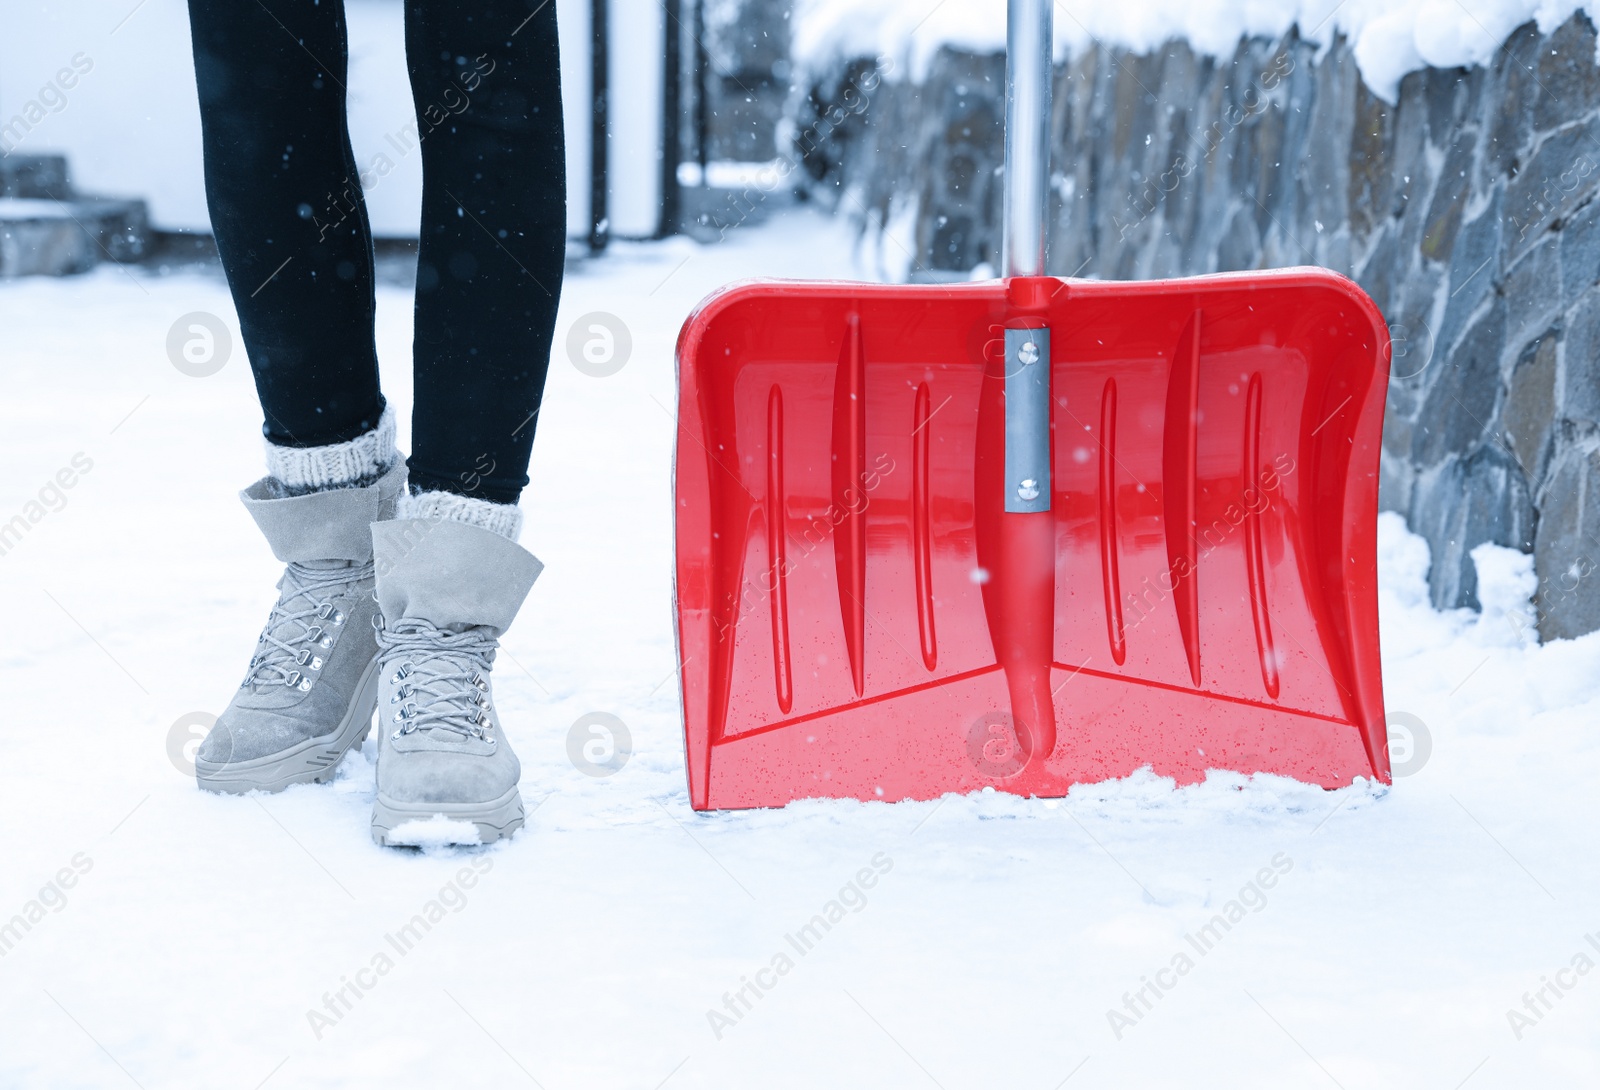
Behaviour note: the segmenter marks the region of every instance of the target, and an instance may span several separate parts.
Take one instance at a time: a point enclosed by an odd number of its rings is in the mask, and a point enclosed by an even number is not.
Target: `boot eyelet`
[[[311,657],[311,653],[309,649],[302,649],[296,656],[294,661],[299,665],[306,665]]]
[[[334,608],[331,601],[324,601],[320,606],[317,612],[317,616],[323,619],[329,618],[334,613]]]

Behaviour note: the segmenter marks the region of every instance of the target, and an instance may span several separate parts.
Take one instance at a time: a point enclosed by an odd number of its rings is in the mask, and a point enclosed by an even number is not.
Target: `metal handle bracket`
[[[1017,329],[1005,329],[1005,511],[1012,513],[1043,512],[1051,509],[1050,425],[1050,332],[1049,328]]]

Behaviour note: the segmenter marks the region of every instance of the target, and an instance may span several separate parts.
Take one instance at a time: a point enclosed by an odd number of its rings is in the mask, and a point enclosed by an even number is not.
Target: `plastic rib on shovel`
[[[1331,788],[1363,776],[1389,781],[1375,600],[1377,472],[1388,370],[1388,330],[1373,303],[1346,278],[1315,268],[1126,283],[1051,278],[1043,274],[1050,55],[1049,0],[1009,0],[1004,280],[942,287],[760,281],[736,285],[707,298],[686,323],[678,344],[680,390],[675,479],[677,616],[690,800],[695,809],[778,806],[800,798],[923,799],[988,787],[1024,795],[1063,796],[1072,784],[1125,776],[1143,766],[1187,784],[1215,769],[1275,773]]]

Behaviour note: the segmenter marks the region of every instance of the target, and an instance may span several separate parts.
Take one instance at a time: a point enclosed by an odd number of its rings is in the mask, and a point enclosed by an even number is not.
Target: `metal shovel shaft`
[[[1045,229],[1048,189],[1052,67],[1052,0],[1008,0],[1004,187],[1003,210],[1003,260],[1005,277],[1045,275],[1046,234]]]

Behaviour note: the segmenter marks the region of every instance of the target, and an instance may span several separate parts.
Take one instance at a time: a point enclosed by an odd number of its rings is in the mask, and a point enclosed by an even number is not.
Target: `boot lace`
[[[397,662],[390,680],[397,686],[389,703],[398,706],[389,718],[398,726],[392,735],[395,739],[425,729],[440,728],[494,745],[496,740],[486,732],[492,725],[487,676],[492,668],[498,641],[478,627],[455,633],[419,619],[405,619],[388,626],[380,617],[373,620],[385,664]]]
[[[333,569],[314,569],[292,562],[288,566],[281,596],[272,608],[241,686],[251,688],[279,683],[305,692],[310,690],[314,674],[320,671],[333,640],[332,631],[344,623],[346,615],[333,604],[334,593],[372,573],[372,565]]]

